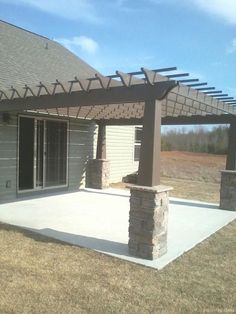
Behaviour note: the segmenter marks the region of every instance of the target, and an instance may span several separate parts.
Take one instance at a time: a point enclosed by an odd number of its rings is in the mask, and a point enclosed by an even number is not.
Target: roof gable
[[[47,38],[33,33],[2,21],[0,21],[0,88],[6,89],[11,87],[12,85],[17,86],[26,84],[30,85],[37,84],[41,81],[46,83],[55,81],[57,79],[64,81],[72,79],[76,76],[81,79],[85,79],[94,75],[97,71],[75,55],[58,43]]]

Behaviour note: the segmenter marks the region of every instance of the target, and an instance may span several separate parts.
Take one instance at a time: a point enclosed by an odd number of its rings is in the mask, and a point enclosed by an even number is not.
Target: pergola
[[[125,73],[117,71],[115,75],[105,76],[98,74],[94,77],[83,80],[76,78],[68,82],[61,82],[57,80],[51,84],[45,84],[41,83],[37,86],[13,87],[9,90],[0,90],[0,112],[20,111],[24,110],[58,116],[94,120],[101,129],[106,125],[143,125],[143,140],[141,151],[139,173],[139,184],[147,186],[154,186],[160,183],[159,171],[160,131],[160,125],[183,124],[230,124],[229,148],[226,169],[235,170],[235,162],[236,156],[234,135],[236,128],[236,100],[213,87],[208,87],[206,83],[197,83],[198,79],[181,79],[189,73],[160,75],[162,72],[167,73],[176,70],[176,67],[151,70],[143,69],[137,72]],[[101,149],[102,129],[99,133],[98,153],[97,158],[105,158],[105,146],[103,140],[103,149]]]
[[[198,79],[186,79],[189,73],[175,74],[176,67],[151,70],[142,68],[140,72],[124,73],[117,71],[115,75],[105,76],[98,74],[85,80],[75,77],[72,81],[62,82],[58,80],[50,84],[45,84],[41,82],[36,86],[13,87],[9,90],[0,90],[0,113],[25,111],[70,118],[94,120],[99,126],[96,160],[106,160],[105,129],[106,125],[143,125],[143,135],[141,147],[138,176],[138,186],[131,188],[130,223],[130,253],[148,258],[154,258],[164,253],[166,245],[166,213],[168,206],[168,188],[160,186],[160,161],[161,139],[161,125],[202,124],[230,124],[229,139],[229,145],[226,168],[231,174],[236,168],[236,100],[213,87],[208,87],[206,82],[200,83]],[[153,215],[144,214],[152,211]],[[144,236],[146,228],[149,232]]]

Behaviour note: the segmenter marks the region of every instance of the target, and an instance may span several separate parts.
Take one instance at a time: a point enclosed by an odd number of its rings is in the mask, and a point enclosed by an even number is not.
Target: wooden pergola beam
[[[162,118],[162,125],[193,125],[206,124],[204,125],[211,124],[229,124],[233,121],[236,121],[236,116],[234,115],[225,114],[221,115],[216,115],[212,114],[214,115],[198,115],[186,116],[170,117],[166,117]]]
[[[208,115],[204,116],[198,115],[189,116],[167,117],[163,117],[161,121],[163,126],[164,125],[193,125],[206,124],[204,125],[211,124],[229,124],[233,122],[236,122],[236,116],[232,115],[228,115],[226,114],[224,115]],[[115,125],[119,126],[126,125],[142,125],[143,123],[143,118],[132,118],[128,119],[122,118],[120,119],[101,119],[96,121],[96,123],[100,124],[111,125],[109,126]]]
[[[175,81],[162,81],[152,85],[148,84],[136,84],[128,88],[125,86],[119,86],[111,87],[107,90],[101,89],[92,89],[89,91],[76,91],[69,93],[60,93],[52,95],[31,96],[23,98],[18,98],[1,100],[0,105],[0,112],[4,112],[40,109],[61,108],[84,106],[99,105],[137,102],[155,99],[163,99],[170,90],[174,88],[177,84]]]

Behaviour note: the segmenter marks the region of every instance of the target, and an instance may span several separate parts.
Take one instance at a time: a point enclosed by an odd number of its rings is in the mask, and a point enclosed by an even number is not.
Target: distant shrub
[[[181,151],[198,152],[208,153],[215,154],[227,154],[228,138],[228,127],[224,126],[218,126],[211,130],[201,127],[195,128],[197,129],[186,132],[186,129],[178,130],[174,129],[162,135],[161,147],[163,151],[177,150]]]

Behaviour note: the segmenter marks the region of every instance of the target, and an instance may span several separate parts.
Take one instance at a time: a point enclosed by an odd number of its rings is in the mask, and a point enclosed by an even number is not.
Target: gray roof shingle
[[[0,89],[7,89],[11,87],[11,85],[16,86],[27,84],[30,85],[36,85],[41,81],[45,83],[53,82],[57,79],[63,81],[72,80],[76,76],[79,78],[84,79],[95,76],[94,75],[97,71],[75,55],[58,43],[49,39],[5,22],[0,20]]]

